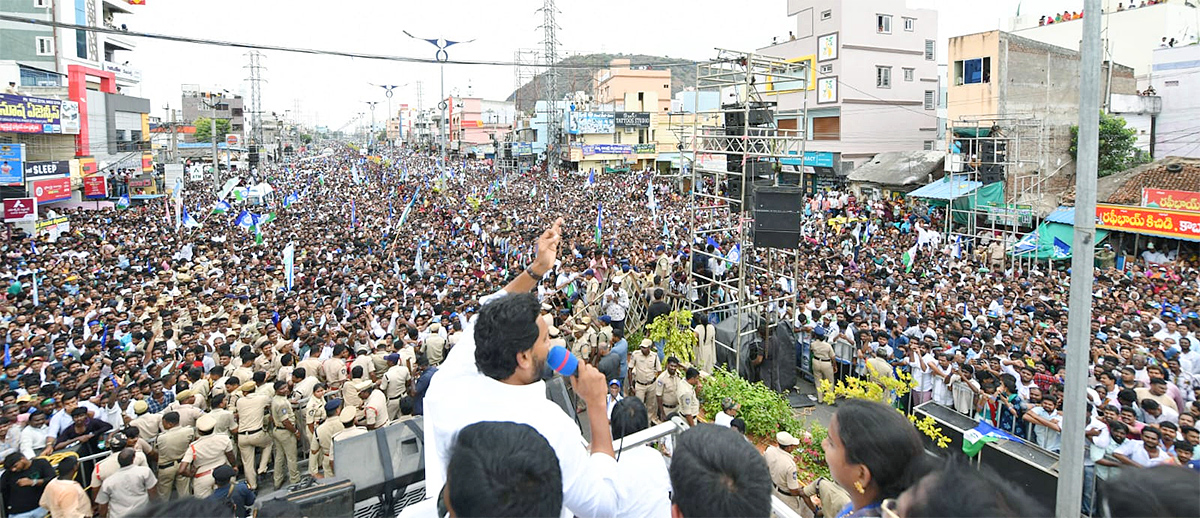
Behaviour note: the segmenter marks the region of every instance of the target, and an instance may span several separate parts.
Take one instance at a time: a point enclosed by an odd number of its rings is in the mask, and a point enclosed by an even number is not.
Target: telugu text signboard
[[[582,146],[582,154],[586,156],[601,154],[606,154],[625,155],[633,153],[633,146],[625,144],[592,144]]]
[[[49,203],[70,200],[71,196],[71,182],[69,178],[59,178],[32,182],[32,193],[39,203]]]
[[[1173,238],[1200,240],[1200,213],[1126,206],[1105,204],[1096,204],[1097,228]]]
[[[1142,207],[1193,212],[1200,212],[1200,192],[1153,189],[1145,188],[1143,191]]]
[[[64,124],[78,133],[79,116],[77,103],[71,102],[66,114],[70,118],[64,122],[64,102],[59,100],[0,93],[0,132],[35,134],[64,134]]]
[[[12,198],[3,200],[4,220],[7,223],[35,222],[37,218],[36,202],[35,198],[29,197],[24,198]]]

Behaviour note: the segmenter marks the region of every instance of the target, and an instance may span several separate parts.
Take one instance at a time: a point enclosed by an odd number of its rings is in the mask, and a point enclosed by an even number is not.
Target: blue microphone
[[[548,367],[564,376],[572,376],[576,373],[578,366],[578,359],[568,351],[565,347],[559,346],[555,346],[550,348],[547,358],[547,363]]]

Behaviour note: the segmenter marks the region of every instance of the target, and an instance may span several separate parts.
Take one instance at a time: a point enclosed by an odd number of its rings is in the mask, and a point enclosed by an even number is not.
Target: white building
[[[940,79],[937,62],[937,11],[907,8],[904,1],[888,0],[787,0],[787,15],[795,19],[796,30],[784,41],[759,49],[760,53],[811,65],[810,85],[770,85],[779,104],[778,125],[780,129],[807,128],[809,142],[805,149],[834,155],[834,170],[842,175],[880,152],[932,150],[937,146]],[[796,120],[802,106],[807,106],[807,120]]]
[[[1169,156],[1200,157],[1200,130],[1197,126],[1196,120],[1200,110],[1200,66],[1200,45],[1153,50],[1153,61],[1151,86],[1161,99],[1161,114],[1157,117],[1154,154],[1156,158]]]
[[[1101,21],[1107,61],[1113,61],[1133,68],[1140,88],[1145,88],[1149,83],[1154,50],[1164,46],[1163,40],[1175,40],[1178,47],[1196,42],[1200,31],[1200,10],[1193,6],[1200,3],[1188,0],[1168,0],[1162,3],[1131,9],[1129,1],[1103,0],[1104,13]],[[1074,9],[1082,9],[1082,1],[1077,0],[1072,2],[1054,1],[1038,4],[1025,3],[1027,9],[1021,16],[1010,19],[1009,28],[1013,34],[1045,43],[1078,51],[1082,37],[1083,21],[1079,19],[1042,25],[1046,18],[1064,12],[1062,6],[1074,4]]]
[[[115,75],[117,86],[127,91],[141,82],[141,72],[134,64],[130,64],[128,53],[136,48],[136,39],[127,36],[12,22],[0,22],[0,80],[5,85],[11,81],[23,87],[54,87],[66,85],[67,66],[80,65],[93,69],[111,72]],[[131,5],[125,0],[0,0],[0,13],[20,17],[121,30],[139,6]]]

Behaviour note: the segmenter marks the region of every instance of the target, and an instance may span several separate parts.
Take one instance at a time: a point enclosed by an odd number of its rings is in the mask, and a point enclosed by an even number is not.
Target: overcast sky
[[[149,0],[145,6],[129,6],[135,14],[118,20],[133,30],[228,41],[432,58],[434,46],[403,36],[402,29],[421,37],[476,41],[450,48],[450,58],[512,62],[515,49],[541,47],[541,0],[340,0]],[[588,52],[637,53],[701,60],[713,57],[713,47],[750,51],[769,44],[772,36],[785,36],[795,23],[785,15],[787,0],[608,0],[600,2],[558,0],[560,49]],[[402,103],[417,105],[416,81],[423,81],[425,107],[434,106],[439,93],[438,66],[266,51],[262,99],[265,112],[293,110],[297,100],[305,123],[340,128],[359,112],[370,113],[364,101],[381,101],[374,114],[381,125],[385,115],[383,90],[368,83],[410,85],[397,91],[392,103],[395,110]],[[246,50],[138,38],[138,49],[123,58],[142,71],[141,91],[133,94],[150,98],[155,116],[165,116],[164,106],[178,107],[181,84],[199,84],[203,90],[215,87],[250,95]],[[909,6],[938,8],[941,49],[949,37],[996,28],[1001,18],[1013,15],[1020,0],[909,0]],[[475,96],[503,100],[516,86],[513,67],[450,65],[445,68],[446,92],[467,94],[468,81]],[[1038,8],[1047,9],[1053,4],[1081,8],[1082,0],[1041,0]]]

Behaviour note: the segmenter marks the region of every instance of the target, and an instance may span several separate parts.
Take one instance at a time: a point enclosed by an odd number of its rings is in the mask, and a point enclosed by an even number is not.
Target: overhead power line
[[[322,55],[386,61],[432,64],[446,64],[492,66],[517,66],[522,64],[516,62],[483,60],[449,60],[441,63],[435,59],[334,50],[303,48],[208,39],[115,29],[67,23],[0,14],[0,21],[35,25],[149,39],[234,48],[275,51],[314,55]],[[678,61],[631,63],[631,67],[649,66],[658,67],[671,67],[696,66],[700,62],[682,60]],[[569,70],[589,70],[608,67],[608,64],[584,65],[554,63],[542,65],[549,68]]]

